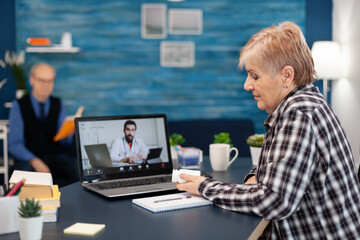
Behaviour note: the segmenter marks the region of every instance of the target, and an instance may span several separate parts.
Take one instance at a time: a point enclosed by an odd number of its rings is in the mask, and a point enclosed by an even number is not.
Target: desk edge
[[[259,238],[262,234],[265,229],[269,223],[270,221],[264,218],[263,218],[259,224],[257,226],[249,237],[248,240],[255,240]]]

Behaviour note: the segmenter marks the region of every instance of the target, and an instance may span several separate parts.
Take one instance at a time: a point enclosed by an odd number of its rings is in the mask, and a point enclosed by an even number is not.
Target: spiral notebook
[[[205,206],[214,204],[212,202],[200,196],[194,195],[187,193],[177,193],[175,194],[171,194],[152,197],[133,199],[132,203],[141,207],[154,213],[175,210],[189,208]]]

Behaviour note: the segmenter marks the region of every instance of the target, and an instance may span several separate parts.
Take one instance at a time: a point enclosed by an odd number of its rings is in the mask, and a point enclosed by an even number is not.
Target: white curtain
[[[344,67],[344,78],[332,81],[332,106],[344,128],[351,145],[357,168],[359,164],[360,147],[360,15],[358,14],[360,11],[360,0],[333,0],[333,41],[339,41],[343,55]]]

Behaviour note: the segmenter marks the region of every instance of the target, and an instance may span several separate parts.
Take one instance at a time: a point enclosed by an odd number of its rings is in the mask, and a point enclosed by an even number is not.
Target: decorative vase
[[[19,228],[20,239],[23,240],[37,240],[41,239],[42,235],[43,223],[43,216],[39,216],[35,217],[25,218],[19,216],[18,220]]]
[[[260,156],[262,148],[263,147],[254,147],[250,146],[250,151],[252,160],[252,164],[253,166],[257,166],[258,164],[258,163]]]

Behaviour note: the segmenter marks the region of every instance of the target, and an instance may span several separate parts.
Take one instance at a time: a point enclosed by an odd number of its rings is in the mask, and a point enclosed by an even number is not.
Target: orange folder
[[[75,115],[70,116],[66,117],[62,125],[56,135],[53,139],[54,143],[58,141],[66,138],[73,134],[75,129],[74,119],[81,116],[84,109],[84,107],[82,106],[80,106],[77,111]]]

